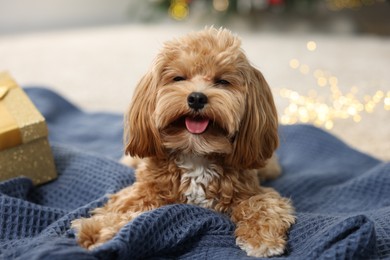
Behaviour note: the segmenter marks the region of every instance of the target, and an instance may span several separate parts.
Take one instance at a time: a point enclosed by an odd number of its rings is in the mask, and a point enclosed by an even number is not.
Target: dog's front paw
[[[254,196],[235,207],[233,211],[232,219],[236,224],[236,228],[235,232],[236,238],[236,244],[250,256],[261,257],[269,257],[283,254],[287,243],[287,235],[290,228],[295,223],[294,211],[292,206],[288,200],[283,198],[271,189],[263,188],[264,193],[260,195]]]
[[[71,226],[74,231],[75,231],[78,244],[83,247],[89,250],[91,250],[96,247],[100,245],[106,241],[102,241],[100,233],[102,228],[99,222],[95,222],[93,219],[89,219],[83,218],[82,219],[78,219],[73,221]]]
[[[110,224],[111,221],[116,220],[112,215],[110,220],[109,215],[104,217],[99,217],[83,218],[72,221],[71,227],[75,230],[78,244],[86,249],[91,250],[99,246],[114,237],[119,228]]]
[[[137,216],[141,214],[141,212],[113,213],[108,212],[100,209],[95,209],[93,214],[96,214],[89,218],[83,218],[72,221],[71,227],[75,230],[77,241],[81,246],[87,249],[91,250],[112,239],[124,225]]]
[[[276,239],[273,241],[265,240],[259,236],[250,237],[248,236],[245,236],[236,238],[236,243],[240,248],[246,252],[248,256],[261,257],[266,257],[275,256],[283,254],[286,245],[286,241],[282,239]]]
[[[289,229],[294,222],[294,217],[287,214],[283,216],[284,220],[266,219],[260,219],[256,216],[255,218],[244,220],[238,224],[235,232],[236,236],[236,244],[250,256],[261,257],[267,257],[280,255],[284,253],[287,242],[287,234]]]

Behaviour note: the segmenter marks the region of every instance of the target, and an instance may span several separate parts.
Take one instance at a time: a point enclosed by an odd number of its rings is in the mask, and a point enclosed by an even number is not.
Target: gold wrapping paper
[[[25,93],[7,73],[0,73],[0,181],[20,176],[25,176],[31,178],[35,184],[40,184],[56,178],[56,173],[52,153],[47,139],[48,131],[45,120]]]
[[[24,176],[32,179],[33,183],[36,185],[45,183],[56,178],[56,173],[51,150],[47,139],[41,138],[31,142],[5,150],[0,152],[0,181],[2,181],[20,176]]]
[[[48,133],[47,127],[45,121],[43,117],[25,93],[7,73],[0,73],[0,87],[8,86],[8,93],[0,101],[1,104],[6,107],[7,110],[13,117],[20,130],[22,138],[22,143],[26,143],[41,137],[47,137]]]
[[[11,88],[14,87],[13,85],[9,86],[6,85],[2,86],[0,84],[0,150],[4,150],[4,149],[16,146],[22,143],[22,139],[20,130],[14,118],[10,113],[7,108],[2,102],[5,98]]]

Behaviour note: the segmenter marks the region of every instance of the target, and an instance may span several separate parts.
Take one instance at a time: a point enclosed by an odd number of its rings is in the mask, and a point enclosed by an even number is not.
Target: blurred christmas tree
[[[257,29],[265,24],[270,24],[272,28],[276,28],[288,30],[292,23],[306,22],[312,27],[323,29],[327,26],[336,27],[340,25],[334,25],[332,20],[338,21],[344,20],[344,28],[346,19],[355,24],[348,26],[353,27],[358,23],[358,28],[348,28],[351,30],[362,30],[361,27],[365,30],[373,30],[378,33],[382,34],[386,34],[390,33],[389,23],[390,25],[390,0],[150,0],[146,1],[137,1],[138,8],[133,8],[132,17],[144,21],[155,21],[163,19],[170,19],[178,21],[192,21],[217,25],[230,25],[238,22],[247,26]]]
[[[265,12],[301,11],[309,11],[316,7],[317,3],[324,1],[318,0],[211,0],[156,0],[148,2],[156,8],[156,9],[164,12],[168,11],[169,16],[176,20],[182,20],[187,18],[196,12],[200,12],[201,11],[205,13],[223,16],[240,15],[254,15]]]

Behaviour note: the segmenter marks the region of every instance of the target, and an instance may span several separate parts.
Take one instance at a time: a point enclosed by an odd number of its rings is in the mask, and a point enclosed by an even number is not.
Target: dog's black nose
[[[187,102],[190,108],[197,110],[202,109],[208,101],[208,99],[206,95],[200,92],[192,92],[187,98]]]

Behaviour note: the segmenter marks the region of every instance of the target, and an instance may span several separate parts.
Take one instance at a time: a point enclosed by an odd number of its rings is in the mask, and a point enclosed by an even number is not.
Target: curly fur
[[[229,215],[236,226],[236,243],[251,256],[270,256],[282,254],[285,249],[288,229],[294,223],[293,208],[289,200],[283,198],[273,189],[260,187],[259,177],[275,177],[280,169],[272,158],[272,170],[267,170],[266,164],[272,156],[278,144],[277,129],[278,125],[277,114],[270,89],[262,74],[250,64],[241,48],[241,40],[226,29],[208,28],[199,32],[191,33],[184,37],[167,42],[157,57],[148,73],[142,78],[137,87],[128,113],[125,119],[125,130],[126,152],[137,159],[130,164],[137,167],[135,184],[112,195],[104,207],[96,209],[90,218],[74,220],[73,225],[77,232],[78,241],[82,246],[91,249],[110,239],[129,221],[143,212],[168,204],[179,203],[188,203],[212,209]],[[209,122],[205,131],[195,133],[189,130],[184,121],[188,118],[206,118]],[[206,104],[200,109],[194,109],[189,105],[188,96],[194,92],[204,94],[207,98]]]

